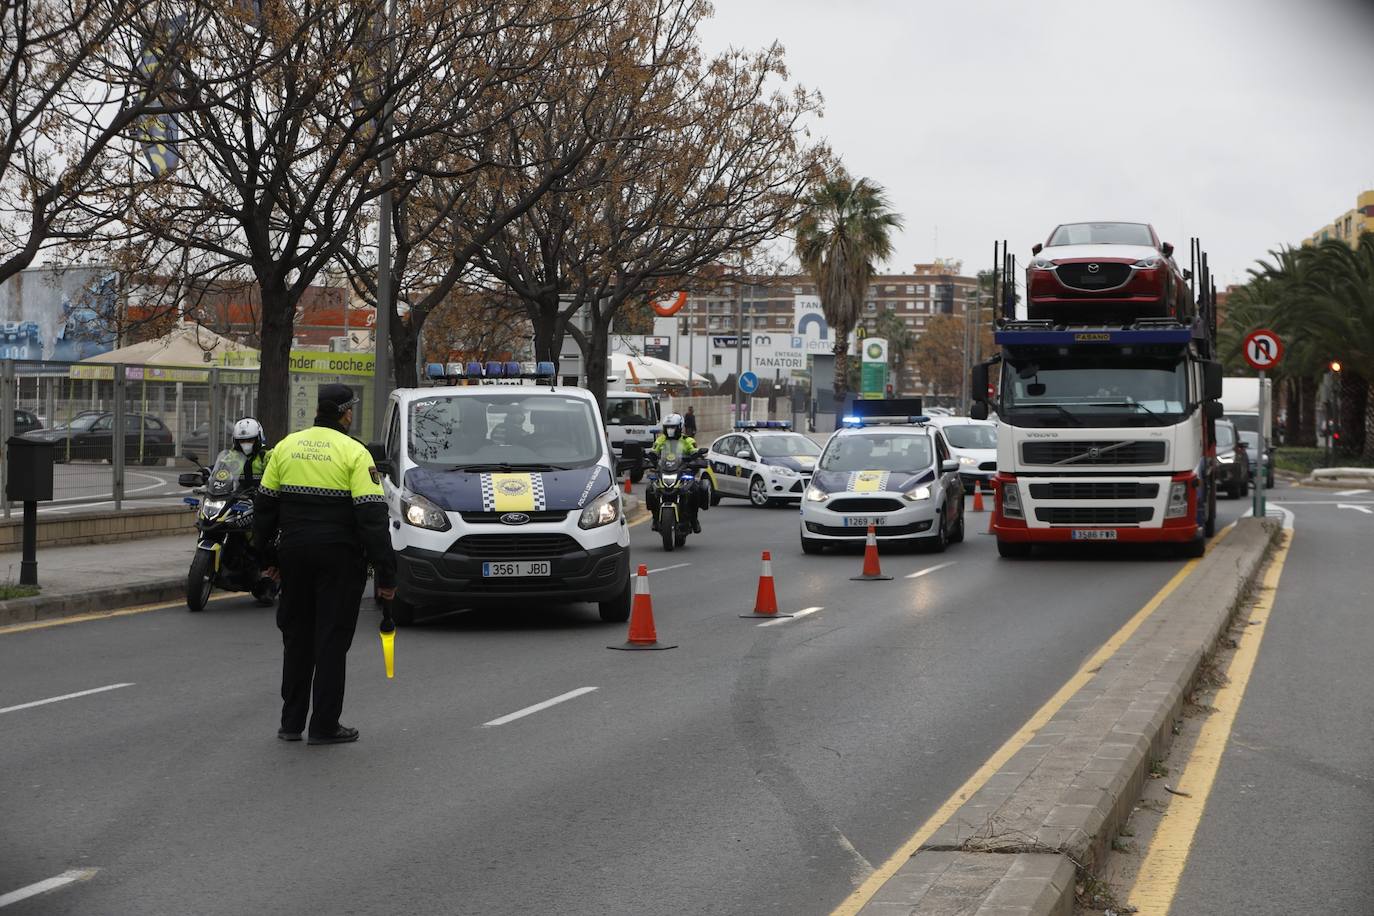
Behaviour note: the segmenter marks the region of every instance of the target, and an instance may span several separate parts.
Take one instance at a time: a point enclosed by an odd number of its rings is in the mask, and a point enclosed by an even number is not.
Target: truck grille
[[[1165,460],[1166,444],[1161,441],[1130,441],[1124,442],[1103,440],[1024,442],[1021,447],[1023,461],[1030,465],[1046,465],[1069,464],[1080,466],[1159,464]],[[1093,450],[1099,453],[1093,456]]]
[[[863,513],[872,512],[891,512],[904,508],[900,500],[888,498],[860,497],[835,499],[825,508],[837,512]]]
[[[1134,500],[1152,499],[1158,496],[1159,487],[1158,483],[1074,481],[1074,482],[1034,483],[1029,485],[1029,491],[1032,498],[1038,500],[1087,500],[1091,499]]]
[[[581,550],[577,542],[568,535],[559,533],[540,534],[530,533],[526,534],[494,534],[468,535],[458,539],[450,549],[451,552],[464,554],[470,558],[485,559],[552,558]]]
[[[1083,262],[1062,264],[1057,268],[1056,273],[1061,283],[1070,288],[1087,291],[1096,291],[1112,289],[1124,285],[1131,274],[1131,265],[1119,263]],[[1090,264],[1096,264],[1097,271],[1089,270]]]
[[[1152,507],[1037,507],[1036,517],[1039,521],[1054,525],[1131,525],[1150,521],[1154,511]]]

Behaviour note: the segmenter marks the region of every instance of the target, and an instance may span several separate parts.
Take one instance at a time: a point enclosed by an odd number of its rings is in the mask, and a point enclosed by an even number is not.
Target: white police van
[[[392,614],[398,624],[412,623],[421,608],[456,608],[500,602],[596,602],[603,621],[625,621],[629,615],[631,596],[629,536],[611,453],[594,396],[585,389],[552,385],[553,364],[488,362],[428,366],[427,373],[439,386],[393,391],[386,409],[385,442],[374,446],[389,508],[392,542],[398,560],[398,588]]]
[[[606,433],[616,461],[617,473],[628,472],[635,483],[641,482],[645,472],[644,453],[650,450],[661,429],[660,406],[656,397],[648,393],[622,390],[610,390],[606,392],[605,411]]]

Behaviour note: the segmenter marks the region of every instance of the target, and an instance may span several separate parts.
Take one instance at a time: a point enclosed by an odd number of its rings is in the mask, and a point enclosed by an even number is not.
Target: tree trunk
[[[609,356],[609,319],[593,319],[591,332],[582,349],[584,362],[586,367],[587,389],[594,395],[603,414],[605,409],[607,385],[607,371]]]
[[[263,427],[269,442],[277,442],[289,432],[290,354],[294,331],[295,303],[283,282],[264,282],[260,279],[262,309],[260,362],[257,407],[257,418]]]
[[[1341,415],[1339,419],[1342,432],[1342,449],[1357,454],[1363,454],[1367,450],[1365,417],[1367,408],[1365,395],[1367,388],[1367,382],[1355,373],[1348,370],[1341,373],[1341,389],[1340,393]]]
[[[1284,380],[1282,408],[1284,412],[1285,422],[1283,432],[1285,444],[1298,442],[1301,434],[1300,424],[1301,416],[1301,407],[1299,393],[1300,384],[1298,379],[1290,378]]]
[[[849,328],[833,328],[837,334],[836,341],[832,350],[835,362],[834,367],[833,397],[837,420],[843,415],[846,409],[846,401],[849,390],[848,378],[849,364],[848,344]]]
[[[412,388],[418,386],[417,366],[418,330],[410,321],[399,320],[393,315],[389,330],[392,360],[392,373],[395,386],[399,388]]]
[[[1316,423],[1317,383],[1313,378],[1304,376],[1299,382],[1300,427],[1295,445],[1306,447],[1313,447],[1317,446]]]

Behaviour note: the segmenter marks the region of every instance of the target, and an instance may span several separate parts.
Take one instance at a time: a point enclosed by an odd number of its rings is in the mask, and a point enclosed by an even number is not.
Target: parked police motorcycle
[[[653,452],[645,453],[651,468],[649,474],[650,484],[658,507],[656,511],[659,530],[665,552],[684,545],[688,535],[692,532],[691,519],[703,510],[702,501],[696,475],[704,466],[700,459],[706,454],[707,449],[699,449],[685,455],[673,453],[659,455]]]
[[[221,451],[213,467],[179,475],[179,485],[195,488],[194,495],[183,500],[197,512],[198,545],[187,576],[186,601],[189,611],[203,611],[214,588],[250,592],[261,606],[270,606],[275,601],[277,585],[263,575],[250,541],[253,524],[253,497],[257,488],[244,482],[244,470],[249,459],[237,448]],[[184,456],[199,466],[198,458],[189,452]]]

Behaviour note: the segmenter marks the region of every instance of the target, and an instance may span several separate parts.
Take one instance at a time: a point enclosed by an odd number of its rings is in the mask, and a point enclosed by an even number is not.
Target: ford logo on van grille
[[[530,520],[530,516],[524,513],[517,512],[503,513],[498,520],[503,524],[508,525],[522,525],[527,524]]]

